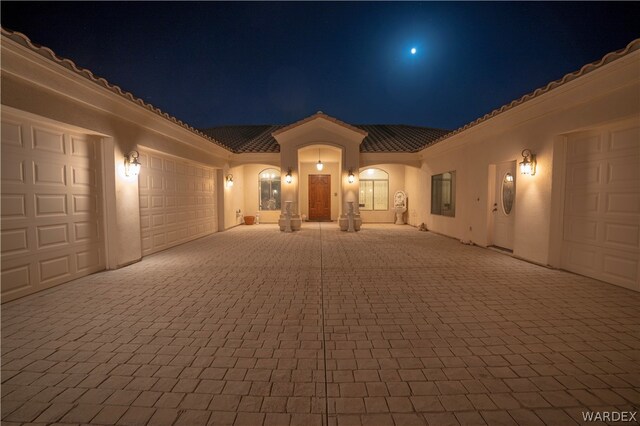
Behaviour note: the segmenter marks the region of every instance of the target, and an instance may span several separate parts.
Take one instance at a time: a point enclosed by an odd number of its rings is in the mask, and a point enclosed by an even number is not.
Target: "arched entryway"
[[[300,149],[298,154],[300,177],[299,199],[300,213],[304,221],[337,221],[341,212],[342,199],[340,178],[342,167],[342,150],[329,145],[319,144],[310,145]]]

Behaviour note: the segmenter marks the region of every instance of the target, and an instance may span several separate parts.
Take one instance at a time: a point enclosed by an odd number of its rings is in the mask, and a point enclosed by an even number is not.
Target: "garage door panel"
[[[2,298],[4,302],[45,289],[105,268],[102,228],[102,223],[99,149],[96,141],[83,135],[72,134],[60,128],[35,122],[30,119],[20,119],[20,125],[2,119],[2,166],[3,172],[2,193]]]
[[[51,281],[64,279],[69,280],[71,276],[71,265],[72,259],[70,254],[62,255],[51,258],[38,261],[39,273],[39,280],[42,284],[46,284]]]
[[[98,159],[96,147],[94,143],[83,138],[71,136],[71,154],[73,157],[77,157],[85,159],[94,160]]]
[[[587,134],[577,135],[573,138],[575,143],[568,147],[568,153],[570,157],[576,158],[585,157],[600,153],[602,152],[603,148],[602,138],[600,134],[593,134],[585,133]]]
[[[607,223],[604,227],[604,243],[610,245],[618,246],[621,248],[636,249],[640,248],[640,225]]]
[[[610,254],[605,252],[603,255],[603,270],[606,275],[614,279],[619,280],[631,287],[636,283],[638,278],[637,276],[638,270],[637,259],[621,256],[617,253]]]
[[[597,270],[596,265],[598,261],[598,255],[596,247],[571,243],[567,245],[567,258],[568,264],[578,271],[583,273],[587,271],[594,274]]]
[[[176,189],[176,179],[174,178],[166,178],[165,181],[165,189],[168,191],[175,191]]]
[[[604,165],[600,163],[593,164],[583,163],[581,164],[576,164],[569,166],[568,170],[569,172],[567,182],[568,187],[586,187],[590,185],[599,184],[602,179],[602,172]]]
[[[72,183],[74,186],[78,186],[90,188],[97,188],[98,182],[98,177],[96,171],[91,169],[74,167],[72,165]]]
[[[638,151],[640,148],[638,142],[640,139],[640,128],[634,127],[618,130],[611,132],[611,139],[609,147],[609,151],[613,152],[633,155],[637,155]]]
[[[166,245],[166,234],[165,232],[161,232],[153,235],[153,245],[156,247],[161,247]]]
[[[565,269],[640,291],[638,272],[640,268],[640,166],[640,128],[635,126],[603,128],[596,137],[593,133],[568,136],[567,152],[577,154],[568,156],[565,194],[563,244],[561,264]]]
[[[618,214],[631,215],[640,215],[640,193],[606,193],[605,213],[612,215]]]
[[[45,226],[40,226],[36,227],[37,245],[37,249],[49,248],[59,246],[65,246],[69,244],[70,240],[69,229],[68,224],[57,224]]]
[[[28,235],[29,231],[29,227],[19,227],[21,228],[7,229],[3,229],[1,233],[1,249],[3,257],[28,253],[29,249],[29,239]]]
[[[66,166],[63,164],[58,164],[44,160],[33,162],[33,181],[35,184],[42,185],[66,186]]]
[[[149,181],[150,177],[148,176],[139,175],[138,177],[139,179],[139,190],[145,190],[149,188]]]
[[[151,218],[151,226],[154,227],[162,227],[165,225],[164,214],[153,214]]]
[[[29,292],[33,288],[32,279],[31,264],[22,262],[21,264],[15,265],[5,265],[3,261],[3,269],[1,274],[3,299],[8,295],[14,294],[17,292]]]
[[[72,197],[73,211],[74,215],[98,214],[99,201],[97,195],[91,195],[87,194],[83,195],[75,194]]]
[[[101,249],[93,249],[91,250],[80,251],[76,253],[76,258],[77,270],[81,272],[93,270],[99,266],[101,261]]]
[[[633,157],[630,158],[621,158],[610,161],[607,165],[607,184],[616,185],[631,185],[636,187],[640,185],[640,168],[638,162],[631,161]]]
[[[34,194],[35,208],[35,217],[48,217],[53,216],[66,217],[67,213],[67,194]]]
[[[43,151],[47,153],[55,153],[64,155],[65,153],[64,133],[51,130],[45,128],[33,127],[32,146],[35,151]]]
[[[591,193],[573,192],[568,198],[568,202],[567,206],[568,210],[571,214],[581,215],[596,214],[599,209],[600,193]]]
[[[1,197],[1,216],[4,224],[7,219],[11,219],[26,218],[27,211],[26,204],[26,195],[22,194],[11,194],[3,193]]]
[[[74,238],[74,242],[79,242],[83,243],[97,240],[101,237],[101,233],[97,221],[87,221],[83,222],[73,222]]]
[[[25,184],[25,160],[17,160],[12,162],[3,162],[2,166],[1,175],[3,184],[9,183],[20,184]]]
[[[8,120],[2,120],[2,124],[0,127],[1,133],[1,137],[3,148],[10,146],[22,148],[24,147],[23,134],[23,127],[20,123]]]
[[[142,163],[140,182],[148,182],[147,186],[139,186],[140,196],[141,222],[144,256],[170,247],[208,234],[216,231],[215,216],[208,217],[200,206],[201,199],[215,200],[213,193],[213,170],[190,161],[154,152],[142,151],[141,157],[149,160]],[[211,188],[210,195],[203,191],[203,188]],[[211,176],[210,180],[204,179],[207,175]],[[201,194],[206,197],[194,195]]]
[[[164,162],[164,170],[169,173],[172,174],[175,172],[175,161],[169,159],[165,159]]]
[[[164,196],[162,195],[152,195],[151,198],[151,208],[163,208],[165,203],[164,202]]]
[[[564,236],[566,241],[597,243],[598,239],[598,221],[577,217],[568,220],[565,226],[565,232]]]

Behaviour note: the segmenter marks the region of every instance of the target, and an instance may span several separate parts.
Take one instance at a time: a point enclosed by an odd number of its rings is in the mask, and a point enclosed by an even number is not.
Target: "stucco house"
[[[43,47],[32,44],[25,35],[3,29],[1,37],[2,107],[2,301],[8,301],[100,270],[124,267],[152,253],[241,224],[244,216],[258,216],[260,223],[280,223],[281,230],[305,231],[306,221],[327,220],[348,230],[351,206],[355,231],[373,222],[395,223],[394,194],[401,189],[408,197],[403,219],[410,226],[426,225],[429,230],[542,265],[564,269],[640,292],[640,39],[454,131],[402,125],[357,125],[320,112],[288,125],[253,125],[195,129]]]

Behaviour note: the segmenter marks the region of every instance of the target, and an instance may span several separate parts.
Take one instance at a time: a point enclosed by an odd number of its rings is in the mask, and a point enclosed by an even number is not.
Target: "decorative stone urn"
[[[339,221],[339,226],[342,231],[352,232],[359,231],[361,227],[362,220],[359,214],[355,213],[353,201],[347,201],[347,213],[340,216]]]
[[[404,214],[407,210],[407,197],[405,192],[401,190],[395,192],[394,197],[394,209],[396,216],[395,225],[404,225],[405,223],[404,218]]]
[[[285,232],[289,232],[296,231],[301,229],[301,222],[300,215],[292,213],[292,201],[285,201],[285,213],[281,214],[278,222],[280,230]]]

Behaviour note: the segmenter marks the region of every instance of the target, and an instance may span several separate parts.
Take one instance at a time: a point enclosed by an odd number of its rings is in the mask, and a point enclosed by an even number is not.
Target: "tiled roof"
[[[259,152],[268,153],[279,152],[279,146],[273,137],[272,133],[284,127],[283,125],[240,125],[236,126],[225,126],[206,129],[200,129],[204,134],[218,141],[234,152],[238,153]]]
[[[374,152],[416,152],[449,132],[445,130],[423,127],[403,125],[348,125],[364,133],[368,133],[360,146],[360,151],[369,153]],[[258,152],[269,153],[279,152],[279,145],[272,135],[290,127],[290,125],[241,125],[237,126],[224,126],[200,130],[205,134],[223,144],[236,153],[254,153]]]
[[[301,125],[319,118],[321,118],[339,125],[366,136],[366,132],[352,125],[339,120],[326,114],[319,110],[318,112],[310,116],[288,125],[274,132],[274,136],[292,129]]]
[[[406,125],[355,125],[368,132],[368,135],[363,141],[360,147],[360,152],[416,152],[447,134],[451,131],[427,127],[422,127]]]

